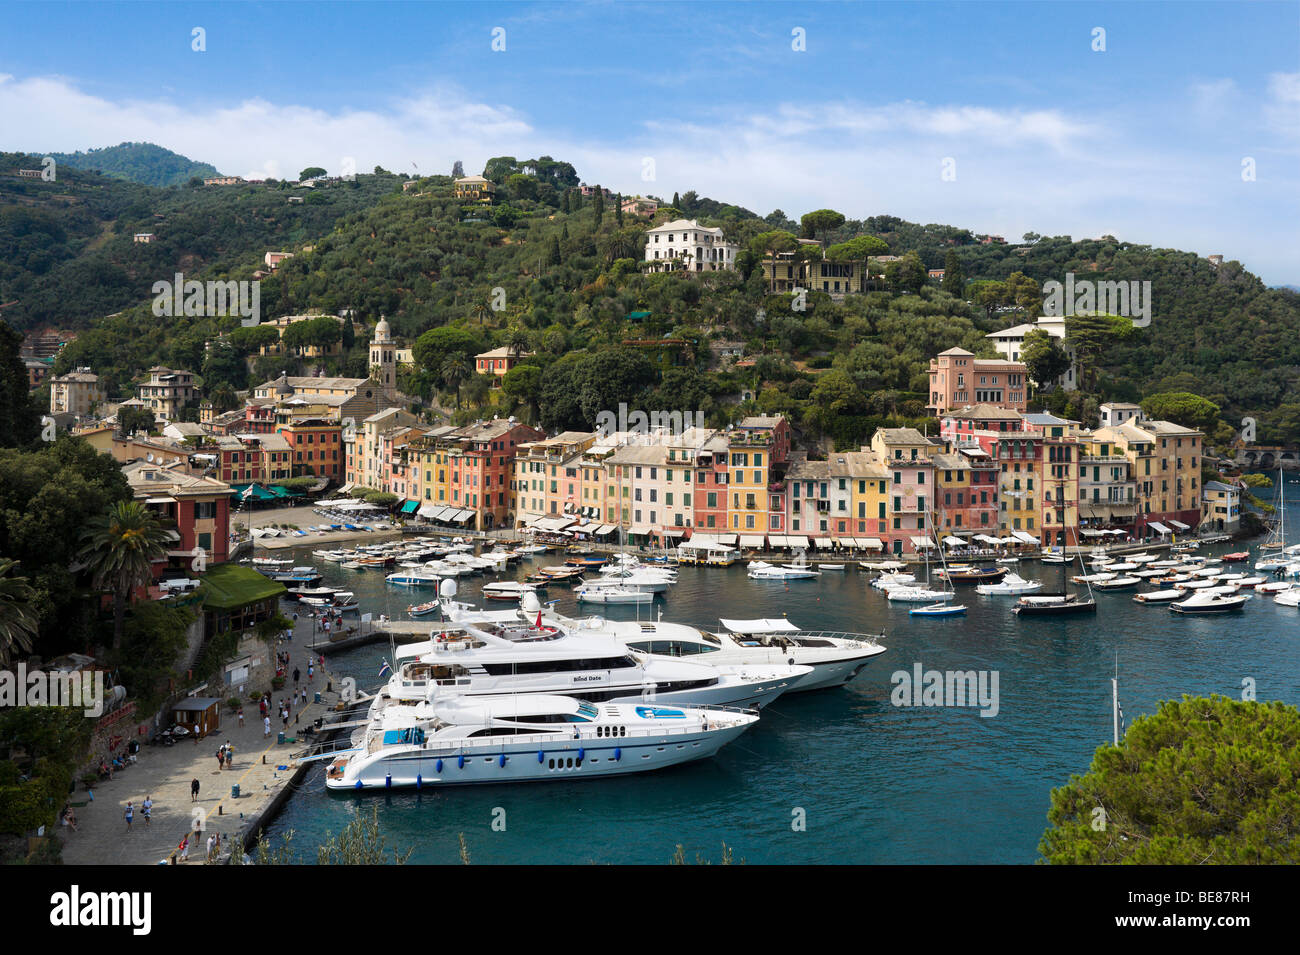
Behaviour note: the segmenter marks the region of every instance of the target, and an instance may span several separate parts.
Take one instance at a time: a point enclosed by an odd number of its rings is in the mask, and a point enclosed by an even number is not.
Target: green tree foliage
[[[928,277],[927,271],[919,256],[914,252],[908,252],[899,261],[890,262],[886,268],[886,280],[895,292],[909,292],[917,295],[925,285]]]
[[[316,166],[304,168],[300,173],[299,180],[306,180],[326,176],[327,170],[322,167]]]
[[[949,249],[945,255],[944,262],[944,275],[941,286],[944,291],[956,297],[963,297],[966,282],[964,270],[961,265],[960,259],[955,250]]]
[[[0,446],[7,447],[26,445],[36,438],[40,430],[40,420],[37,410],[30,397],[27,371],[18,353],[22,337],[4,321],[0,321]]]
[[[152,582],[152,563],[165,557],[167,540],[164,530],[143,504],[133,500],[114,503],[106,513],[90,523],[82,535],[84,545],[81,556],[90,572],[94,587],[111,592],[113,599],[113,651],[120,650],[124,626],[126,604],[135,589]]]
[[[31,652],[33,640],[39,628],[39,618],[35,602],[35,592],[26,578],[17,574],[18,563],[8,558],[0,558],[0,666],[7,667],[15,656],[15,650],[25,654]]]
[[[254,355],[259,353],[262,348],[276,345],[280,340],[280,330],[273,324],[260,324],[249,327],[239,327],[230,332],[226,340],[240,355]]]
[[[1150,394],[1141,401],[1142,408],[1148,417],[1158,420],[1166,420],[1211,434],[1219,420],[1220,407],[1199,395],[1187,392]]]
[[[888,254],[889,246],[882,240],[873,236],[860,236],[828,247],[825,252],[826,260],[835,262],[864,261],[869,257]]]
[[[468,356],[475,355],[485,350],[485,344],[478,334],[468,329],[454,326],[447,326],[431,329],[420,336],[413,346],[413,357],[417,365],[424,370],[436,376],[441,375],[444,363],[451,355]]]
[[[156,427],[156,419],[151,409],[134,406],[119,407],[117,414],[117,430],[120,434],[129,435],[139,432],[144,433],[152,433]],[[217,376],[213,375],[216,381]]]
[[[169,680],[177,676],[174,668],[186,644],[187,629],[195,618],[195,613],[187,607],[156,601],[143,601],[135,605],[125,621],[121,652],[114,658],[120,683],[125,686],[141,713],[153,712],[166,699]]]
[[[1070,368],[1070,359],[1061,347],[1057,340],[1041,329],[1036,328],[1029,331],[1025,336],[1020,355],[1021,361],[1026,365],[1030,379],[1042,386],[1049,385]]]
[[[1179,702],[1165,701],[1155,714],[1136,719],[1118,746],[1100,746],[1087,773],[1053,792],[1048,828],[1038,846],[1044,861],[1055,864],[1143,864],[1166,865],[1294,864],[1300,861],[1300,719],[1298,710],[1281,702],[1242,702],[1215,695],[1209,698],[1185,696]]]
[[[822,209],[807,213],[801,217],[801,238],[818,238],[833,230],[838,228],[845,223],[845,216],[837,211],[829,209]]]

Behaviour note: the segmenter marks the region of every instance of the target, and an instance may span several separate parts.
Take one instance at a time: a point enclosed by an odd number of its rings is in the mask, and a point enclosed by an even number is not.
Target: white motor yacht
[[[659,703],[598,704],[558,695],[510,696],[476,700],[438,695],[432,701],[390,709],[355,734],[351,750],[328,754],[327,787],[336,790],[460,785],[619,775],[663,768],[708,757],[758,721],[758,714],[733,709],[666,706]]]
[[[1251,596],[1242,594],[1225,594],[1217,592],[1200,591],[1189,596],[1185,599],[1170,604],[1170,610],[1184,614],[1209,614],[1230,612],[1242,609]]]
[[[1010,573],[1000,581],[995,583],[976,585],[976,593],[983,595],[1019,595],[1033,593],[1041,589],[1043,585],[1041,582],[1028,580],[1015,573]]]
[[[693,626],[659,621],[617,621],[594,618],[575,622],[583,633],[615,638],[631,649],[658,656],[744,666],[781,664],[809,666],[813,670],[786,691],[801,692],[844,685],[854,679],[873,658],[885,652],[886,648],[878,642],[879,637],[859,634],[802,630],[784,618],[743,620],[722,619],[722,630],[711,632]]]
[[[772,564],[762,561],[751,561],[748,565],[748,576],[752,579],[808,579],[819,576],[819,572],[806,566],[797,566],[791,565],[785,566]]]
[[[887,600],[894,602],[917,603],[935,603],[953,599],[955,595],[952,591],[939,591],[917,586],[910,586],[901,585],[888,588],[885,592]]]

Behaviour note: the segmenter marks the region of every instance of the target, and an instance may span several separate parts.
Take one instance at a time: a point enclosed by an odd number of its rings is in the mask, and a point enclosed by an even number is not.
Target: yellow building
[[[495,190],[495,184],[482,176],[470,176],[454,180],[454,198],[486,204],[491,204]]]

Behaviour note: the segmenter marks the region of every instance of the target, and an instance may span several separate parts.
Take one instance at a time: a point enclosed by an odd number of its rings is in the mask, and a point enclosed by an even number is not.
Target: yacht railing
[[[816,630],[783,630],[751,634],[741,633],[729,633],[733,639],[748,637],[754,638],[763,637],[775,637],[825,639],[837,639],[872,645],[878,645],[878,641],[886,638],[886,634],[882,633],[873,635],[838,631]]]

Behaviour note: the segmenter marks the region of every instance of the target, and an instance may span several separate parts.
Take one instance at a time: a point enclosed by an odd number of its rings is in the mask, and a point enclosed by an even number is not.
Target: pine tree
[[[942,289],[952,295],[959,297],[963,295],[965,288],[965,277],[958,257],[955,251],[950,249],[945,255],[944,274],[941,285]]]
[[[463,161],[458,160],[454,162],[453,169],[451,174],[453,178],[459,179],[464,177]]]
[[[680,209],[680,197],[678,193],[674,191],[673,197],[672,204],[675,209]]]
[[[598,183],[595,187],[593,202],[595,223],[598,228],[603,220],[604,209],[603,190]]]
[[[566,190],[563,195],[561,209],[562,212],[567,215],[571,213],[570,198],[570,191]]]
[[[561,251],[558,237],[552,236],[548,257],[548,264],[553,265],[557,265],[561,263],[562,259]]]
[[[568,242],[570,237],[569,232],[567,228],[567,223],[565,223],[562,228],[562,232],[561,237],[563,241]]]
[[[615,198],[615,216],[616,222],[620,227],[623,223],[623,215],[621,194],[618,194]]]

